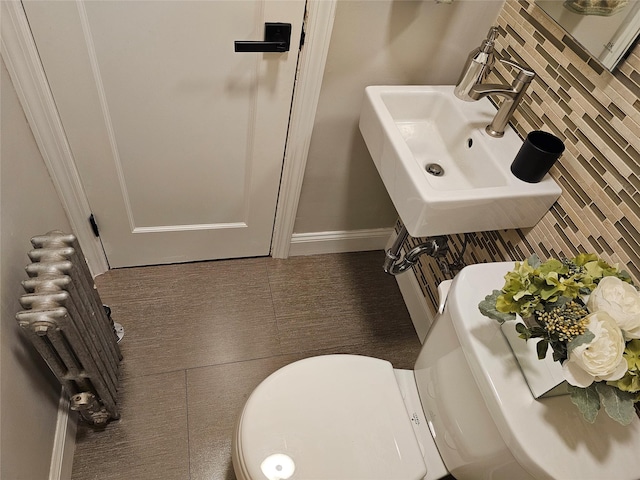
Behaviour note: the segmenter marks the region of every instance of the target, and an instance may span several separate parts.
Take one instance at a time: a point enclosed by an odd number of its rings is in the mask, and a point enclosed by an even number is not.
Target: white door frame
[[[1,52],[36,141],[72,228],[83,250],[92,274],[96,276],[108,270],[108,263],[99,239],[95,237],[88,221],[91,211],[87,197],[79,175],[60,119],[20,0],[1,1],[0,25]],[[293,102],[271,248],[272,257],[286,258],[289,252],[311,136],[330,40],[337,0],[307,0],[307,18],[305,24],[305,43],[300,60]]]
[[[94,235],[88,220],[92,212],[82,184],[39,57],[21,2],[17,0],[1,1],[0,19],[1,53],[38,146],[74,233],[78,239],[92,274],[95,276],[108,270],[108,264],[100,240]],[[34,235],[46,233],[34,231]]]
[[[289,253],[312,133],[333,26],[337,0],[308,0],[305,24],[305,43],[299,62],[299,67],[293,99],[282,174],[280,191],[277,206],[270,254],[275,258],[287,258]]]

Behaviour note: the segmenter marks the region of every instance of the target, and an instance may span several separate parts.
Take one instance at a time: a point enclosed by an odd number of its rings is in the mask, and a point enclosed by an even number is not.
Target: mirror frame
[[[640,0],[629,0],[622,12],[608,16],[600,15],[586,15],[574,12],[565,7],[563,0],[535,0],[535,5],[539,8],[552,20],[563,29],[572,40],[595,60],[608,70],[612,72],[636,41],[640,33]]]

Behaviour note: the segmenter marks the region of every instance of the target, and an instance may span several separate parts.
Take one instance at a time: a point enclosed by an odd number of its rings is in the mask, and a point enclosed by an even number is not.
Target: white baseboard
[[[408,310],[417,334],[421,342],[424,343],[428,331],[434,320],[425,298],[422,292],[418,281],[413,269],[410,269],[396,276],[396,280]]]
[[[75,442],[77,423],[77,416],[69,409],[69,399],[63,389],[59,402],[55,436],[54,441],[49,476],[49,480],[71,480],[73,457],[75,450]]]
[[[383,250],[393,230],[392,228],[383,228],[379,229],[373,229],[349,231],[314,232],[310,233],[296,233],[292,234],[289,252],[289,256],[297,256],[318,254],[352,252],[360,251]]]

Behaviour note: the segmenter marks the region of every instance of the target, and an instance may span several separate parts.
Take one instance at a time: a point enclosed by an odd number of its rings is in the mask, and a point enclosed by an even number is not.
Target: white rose
[[[594,382],[605,380],[610,381],[617,380],[623,377],[627,370],[628,366],[623,354],[625,347],[625,341],[622,333],[615,321],[607,312],[600,311],[587,315],[588,322],[587,329],[596,336],[591,342],[579,345],[570,352],[568,358],[563,364],[563,374],[568,383],[577,387],[586,388]]]
[[[611,315],[625,334],[626,339],[640,339],[640,293],[631,285],[613,276],[608,276],[601,279],[598,285],[591,294],[587,303],[587,307],[590,312],[605,311]]]

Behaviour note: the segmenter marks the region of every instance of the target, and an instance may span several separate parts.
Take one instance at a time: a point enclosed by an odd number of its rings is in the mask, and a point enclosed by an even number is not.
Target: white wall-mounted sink
[[[360,118],[360,130],[384,184],[403,222],[412,236],[417,237],[503,229],[532,227],[542,218],[563,191],[548,174],[540,183],[525,183],[511,173],[510,166],[523,142],[511,127],[507,127],[503,138],[492,138],[484,130],[494,117],[496,109],[486,98],[475,102],[463,102],[453,95],[453,86],[372,86],[366,88],[364,102]],[[426,172],[429,164],[437,164],[445,171],[440,177]]]

